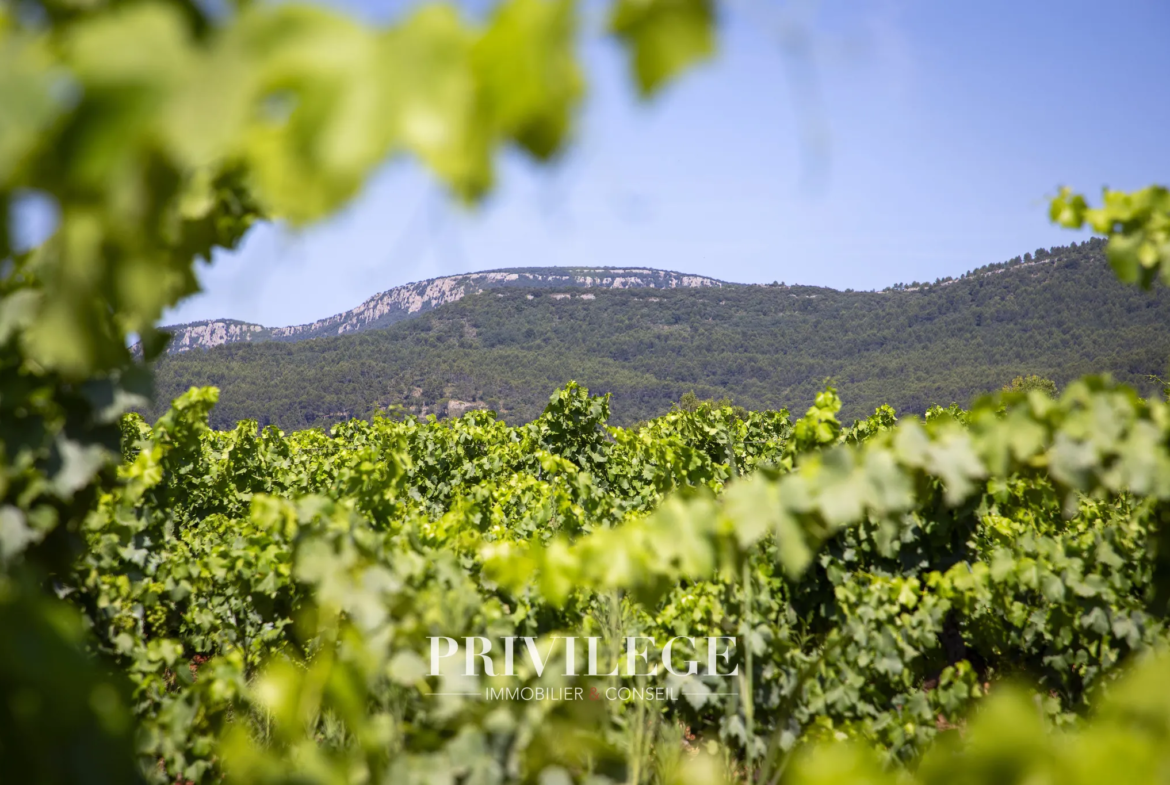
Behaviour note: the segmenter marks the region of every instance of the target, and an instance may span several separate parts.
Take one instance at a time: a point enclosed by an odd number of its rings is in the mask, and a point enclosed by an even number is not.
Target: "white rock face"
[[[265,329],[260,325],[227,321],[209,321],[172,328],[175,334],[167,351],[184,351],[194,347],[208,348],[224,344],[251,340],[254,333],[261,332]]]
[[[173,353],[198,348],[207,349],[228,343],[263,340],[298,340],[321,336],[346,334],[383,326],[488,289],[509,286],[592,288],[659,288],[722,287],[724,282],[711,278],[643,268],[568,268],[552,270],[544,268],[539,271],[523,269],[479,272],[433,279],[396,287],[369,298],[354,309],[307,324],[272,328],[229,320],[215,320],[168,327],[175,334],[167,350]],[[567,292],[550,295],[556,300],[571,297]],[[593,294],[582,294],[581,299],[595,299]]]

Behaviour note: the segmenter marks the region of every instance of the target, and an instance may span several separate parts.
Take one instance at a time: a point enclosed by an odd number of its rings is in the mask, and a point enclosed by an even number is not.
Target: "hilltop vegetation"
[[[842,292],[824,288],[780,285],[657,291],[594,290],[587,295],[543,289],[509,289],[470,296],[384,330],[290,344],[236,345],[163,358],[157,366],[158,401],[168,401],[193,386],[216,385],[222,394],[211,423],[225,428],[244,418],[291,429],[321,426],[397,406],[416,413],[443,413],[448,399],[485,406],[512,422],[530,421],[541,412],[549,390],[573,379],[613,396],[613,421],[626,425],[661,414],[686,392],[755,409],[807,407],[826,378],[834,380],[847,404],[843,416],[856,419],[887,403],[903,413],[922,413],[933,404],[968,403],[974,396],[998,389],[1019,375],[1038,374],[1062,384],[1085,373],[1108,372],[1121,381],[1146,389],[1148,374],[1163,374],[1170,351],[1170,294],[1163,290],[1144,292],[1118,282],[1105,261],[1102,242],[1093,240],[1002,265],[990,266],[955,280],[877,292]]]

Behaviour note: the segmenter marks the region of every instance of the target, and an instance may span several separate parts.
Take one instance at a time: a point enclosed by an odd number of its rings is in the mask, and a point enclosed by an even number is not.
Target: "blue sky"
[[[859,289],[941,277],[1077,238],[1047,223],[1045,199],[1063,183],[1096,196],[1103,185],[1126,189],[1170,181],[1170,3],[1165,0],[945,2],[941,0],[778,2],[726,2],[718,59],[692,72],[648,105],[635,100],[620,50],[600,34],[602,5],[589,5],[582,49],[591,85],[574,146],[555,168],[536,168],[514,153],[501,158],[498,190],[472,212],[450,203],[422,169],[404,160],[386,165],[350,207],[329,221],[297,232],[271,224],[255,228],[236,252],[222,254],[200,274],[205,291],[168,314],[168,322],[227,316],[276,326],[306,322],[351,308],[368,296],[399,284],[454,273],[502,267],[565,265],[641,265],[703,274],[741,283],[780,281]],[[350,0],[334,4],[373,21],[389,19],[403,6]]]

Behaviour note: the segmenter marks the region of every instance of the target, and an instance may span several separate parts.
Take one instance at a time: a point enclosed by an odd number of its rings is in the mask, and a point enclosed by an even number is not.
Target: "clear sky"
[[[648,265],[742,282],[780,281],[860,289],[941,277],[1077,238],[1047,222],[1045,199],[1064,183],[1097,196],[1102,185],[1130,189],[1170,179],[1170,0],[983,0],[979,2],[852,0],[788,3],[732,0],[722,20],[721,54],[647,105],[634,99],[618,47],[601,35],[600,5],[589,5],[582,49],[591,85],[576,144],[555,168],[537,169],[517,154],[503,157],[497,192],[475,212],[454,206],[420,168],[404,160],[387,164],[350,208],[328,222],[297,232],[269,224],[254,229],[237,252],[223,254],[201,275],[205,291],[167,315],[170,323],[225,316],[274,326],[307,322],[353,307],[370,295],[403,283],[449,274],[502,267],[565,265]],[[385,21],[403,8],[367,0],[334,3],[371,21]]]

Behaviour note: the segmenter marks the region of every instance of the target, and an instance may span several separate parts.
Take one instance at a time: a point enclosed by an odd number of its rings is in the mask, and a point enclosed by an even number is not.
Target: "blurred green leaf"
[[[629,50],[637,86],[643,96],[650,96],[688,67],[713,55],[715,50],[715,17],[713,4],[708,0],[617,0],[611,12],[610,27],[613,33],[623,40]]]

